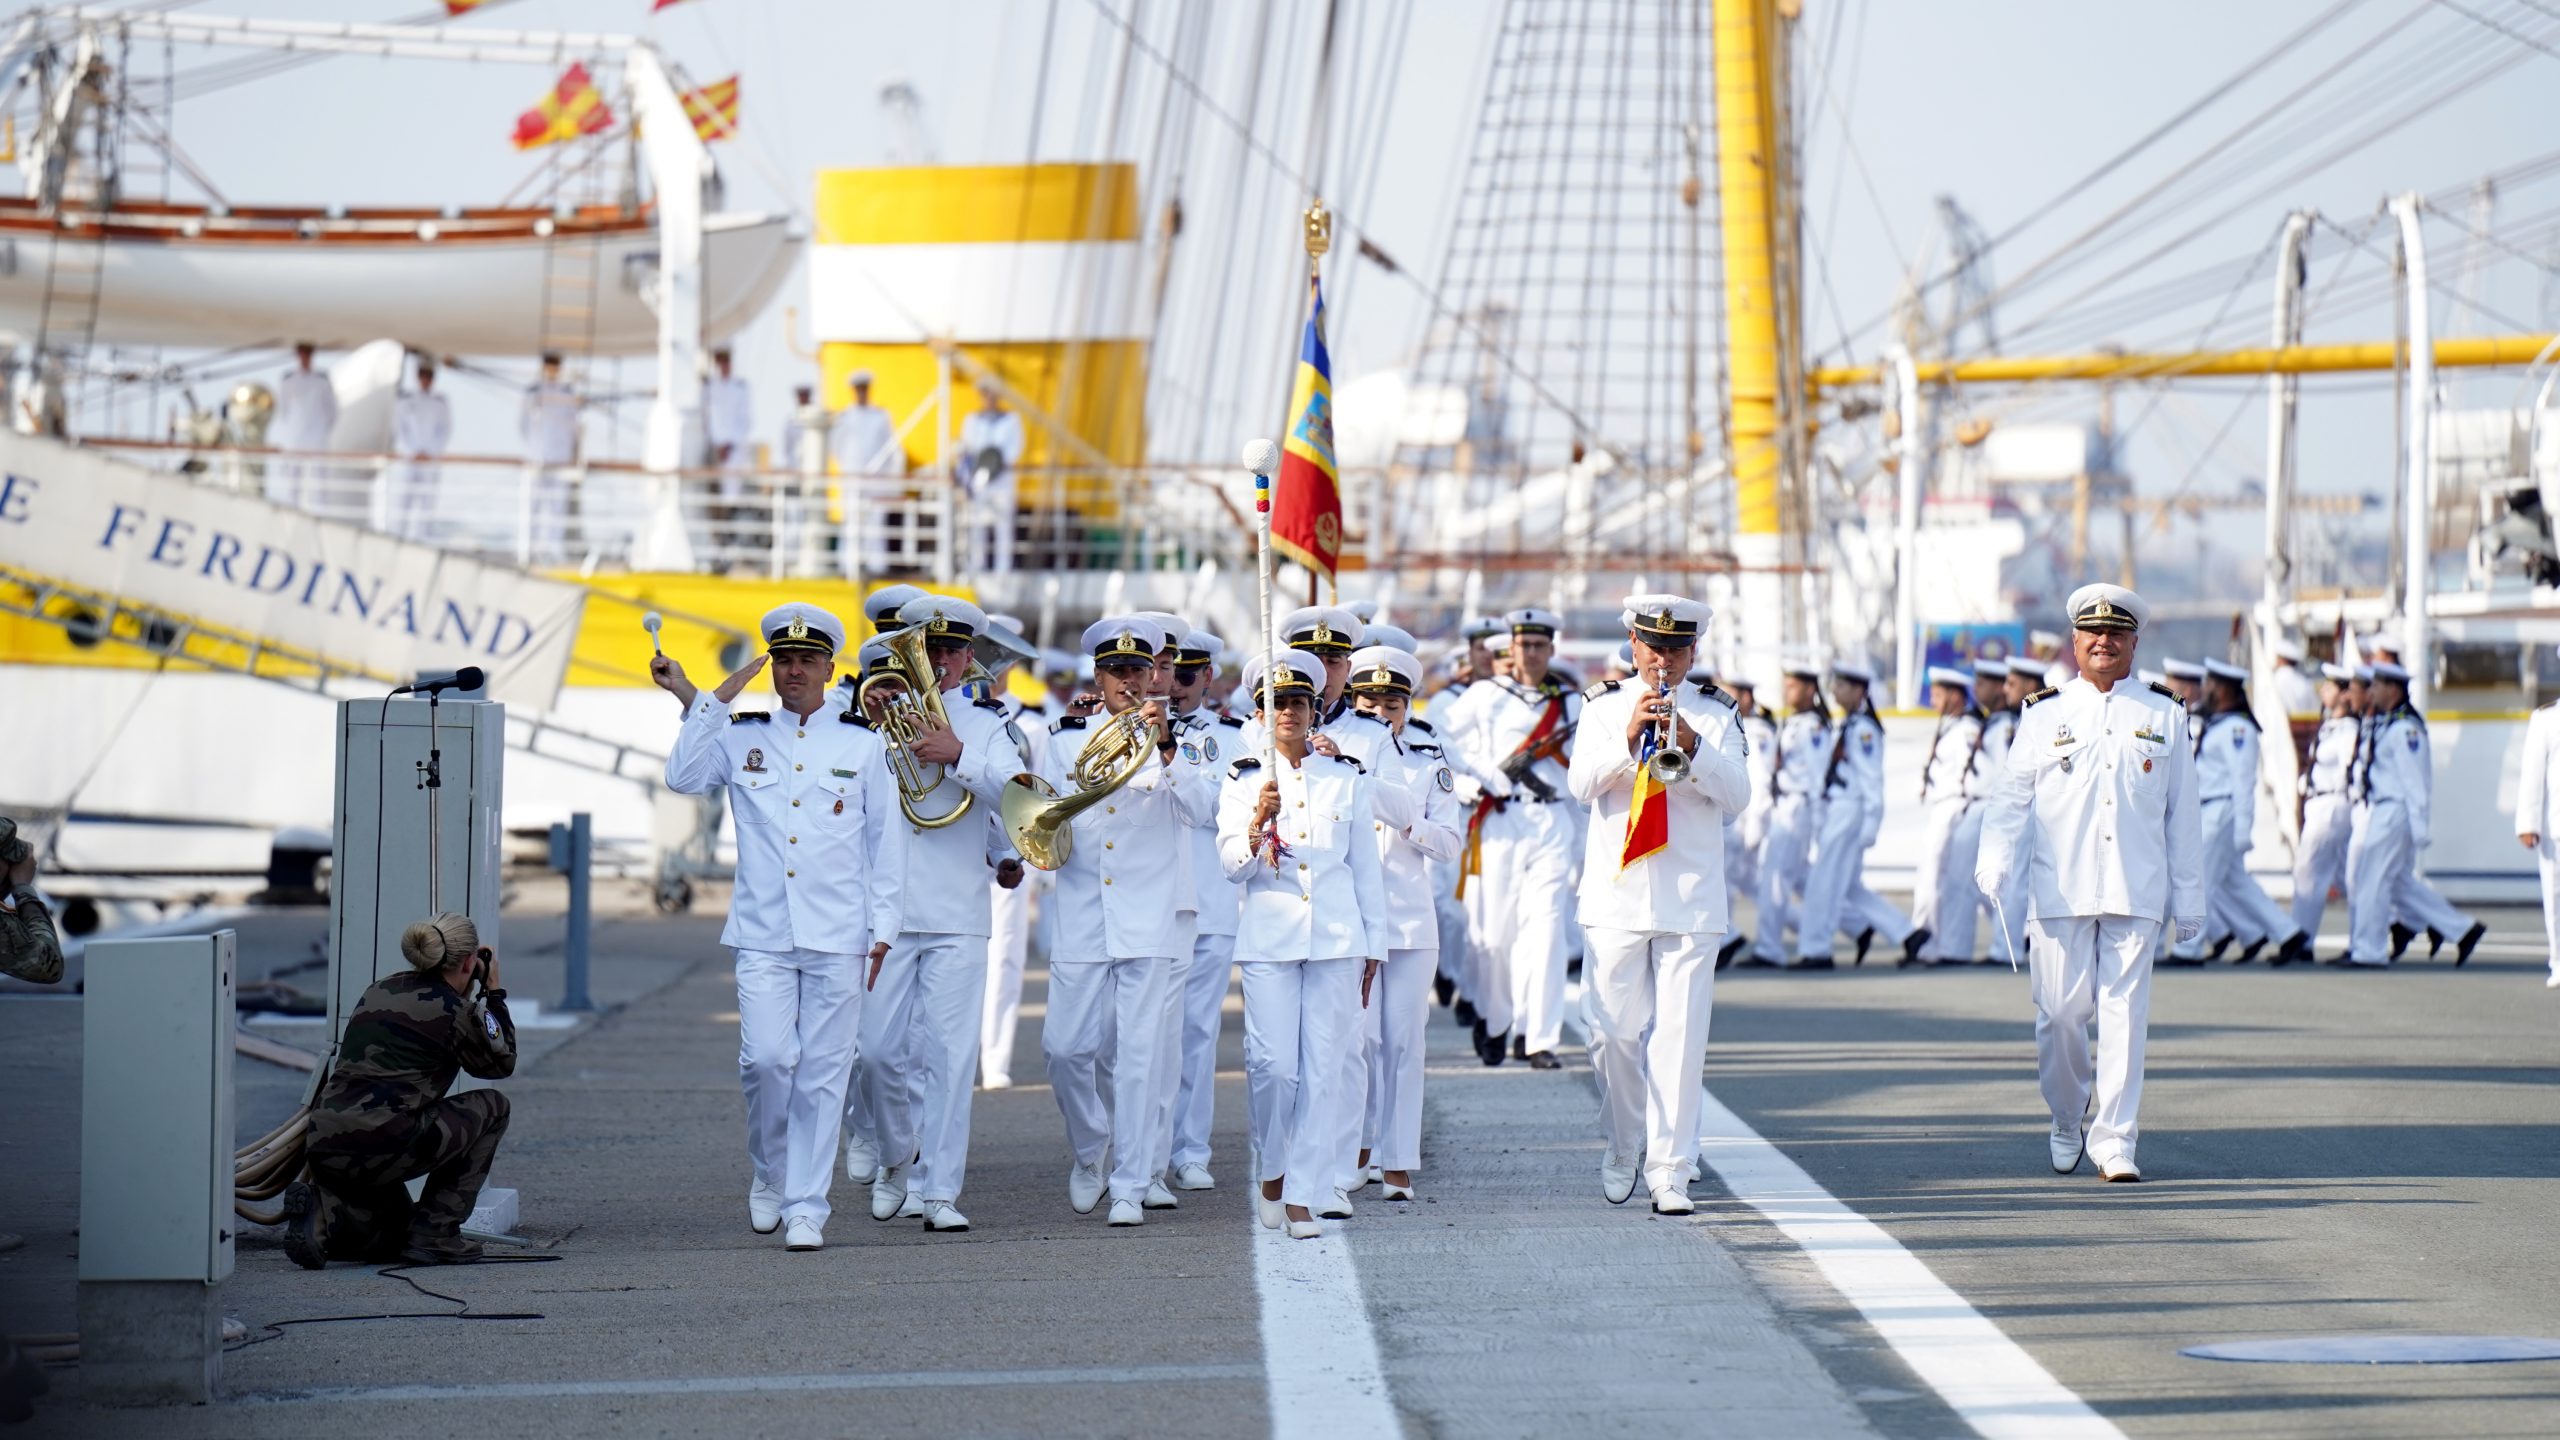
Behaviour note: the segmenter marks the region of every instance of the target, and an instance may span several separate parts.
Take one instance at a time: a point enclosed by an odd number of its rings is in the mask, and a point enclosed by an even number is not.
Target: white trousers
[[[1437,971],[1462,992],[1467,991],[1470,939],[1467,920],[1467,905],[1455,896],[1459,861],[1431,861],[1428,871],[1434,888],[1434,902],[1439,941],[1437,956]]]
[[[1975,958],[1976,919],[1984,901],[1973,878],[1981,830],[1981,810],[1961,796],[1933,800],[1928,813],[1921,856],[1916,875],[1912,921],[1930,927],[1932,937],[1920,950],[1921,959],[1937,960],[1943,958],[1967,964]]]
[[[1711,1022],[1715,951],[1723,935],[1628,931],[1587,926],[1594,1065],[1602,1074],[1602,1128],[1612,1160],[1630,1165],[1641,1155],[1649,1189],[1685,1180],[1698,1151],[1703,1059]]]
[[[2389,925],[2398,914],[2402,887],[2413,875],[2408,816],[2398,801],[2358,804],[2354,817],[2346,862],[2346,886],[2349,905],[2349,957],[2370,964],[2385,964],[2390,953]]]
[[[2283,907],[2279,907],[2247,871],[2246,852],[2234,831],[2233,800],[2229,797],[2214,797],[2200,806],[2204,838],[2203,864],[2210,905],[2221,926],[2244,945],[2262,940],[2280,941],[2289,938],[2296,927]]]
[[[1183,1077],[1182,1057],[1188,995],[1187,979],[1196,956],[1188,954],[1169,958],[1166,964],[1166,978],[1159,1006],[1152,1053],[1157,1058],[1148,1075],[1147,1174],[1150,1179],[1160,1178],[1168,1171],[1174,1139],[1175,1111]]]
[[[2560,976],[2560,836],[2543,834],[2535,852],[2540,874],[2549,968],[2552,974]]]
[[[1210,1163],[1214,1114],[1216,1061],[1223,1020],[1223,1009],[1232,979],[1234,935],[1202,934],[1196,937],[1192,958],[1184,977],[1179,1083],[1175,1099],[1170,1167]]]
[[[521,563],[558,566],[567,562],[568,484],[561,468],[528,465],[523,475],[518,518],[518,558]]]
[[[984,936],[907,932],[892,947],[866,1000],[861,1026],[860,1103],[856,1123],[876,1147],[884,1166],[919,1159],[908,1187],[923,1200],[956,1201],[964,1186],[985,983]]]
[[[749,1156],[756,1179],[782,1190],[784,1218],[810,1218],[823,1226],[831,1212],[828,1195],[862,1011],[865,956],[801,950],[768,952],[736,950],[735,973],[740,1021],[739,1068],[747,1110]]]
[[[1843,795],[1821,805],[1798,925],[1798,955],[1806,958],[1831,954],[1836,931],[1854,936],[1871,928],[1889,945],[1899,946],[1914,929],[1911,920],[1865,886],[1861,873],[1866,851],[1860,837],[1862,808]]]
[[[2455,940],[2469,929],[2473,918],[2455,907],[2425,878],[2415,871],[2416,857],[2413,852],[2410,873],[2405,876],[2398,890],[2396,901],[2397,916],[2403,924],[2420,931],[2431,930],[2448,941]]]
[[[1483,886],[1484,992],[1474,999],[1490,1033],[1520,1033],[1528,1052],[1552,1051],[1561,1043],[1567,960],[1566,918],[1573,899],[1572,873],[1576,850],[1574,820],[1565,805],[1517,801],[1488,816],[1483,827],[1483,874],[1470,880],[1470,898]]]
[[[1419,949],[1393,949],[1373,984],[1370,1003],[1363,1016],[1366,1103],[1359,1148],[1371,1150],[1371,1163],[1382,1170],[1410,1172],[1420,1165],[1426,1027],[1432,1004],[1433,952]]]
[[[1799,919],[1797,902],[1804,888],[1813,834],[1813,806],[1801,795],[1781,796],[1772,807],[1758,862],[1757,929],[1751,952],[1760,959],[1773,963],[1785,960],[1784,935]]]
[[[2296,929],[2316,937],[2326,907],[2329,891],[2343,880],[2351,823],[2348,801],[2343,791],[2307,796],[2293,875],[2291,918]]]
[[[1022,883],[1010,891],[990,882],[990,927],[986,951],[987,980],[981,1019],[980,1066],[982,1083],[994,1089],[1010,1085],[1031,921],[1030,898],[1033,882],[1027,873]]]
[[[1361,957],[1304,961],[1245,960],[1240,966],[1244,1001],[1249,1123],[1258,1169],[1256,1182],[1285,1178],[1282,1203],[1312,1208],[1326,1199],[1340,1172],[1342,1151],[1356,1123],[1358,1107],[1338,1096],[1345,1073],[1342,1054],[1356,1045],[1360,1006]]]
[[[2040,1088],[2055,1126],[2075,1129],[2088,1117],[2088,1157],[2097,1164],[2135,1154],[2147,1032],[2151,942],[2162,923],[2129,915],[2039,918],[2027,922],[2031,987],[2034,993]],[[2093,1021],[2096,1029],[2094,1056],[2089,1033]]]
[[[1725,877],[1728,894],[1728,914],[1738,913],[1741,899],[1757,896],[1760,843],[1766,822],[1749,810],[1741,815],[1728,820],[1723,827]]]
[[[1166,957],[1061,960],[1051,957],[1043,1046],[1047,1072],[1077,1165],[1099,1165],[1109,1157],[1108,1190],[1112,1201],[1142,1202],[1149,1178],[1151,1077],[1170,962]],[[1102,1070],[1108,1049],[1110,1095],[1106,1104]]]
[[[418,541],[425,539],[437,507],[441,467],[433,462],[400,461],[390,465],[387,474],[390,484],[383,529],[405,540]]]

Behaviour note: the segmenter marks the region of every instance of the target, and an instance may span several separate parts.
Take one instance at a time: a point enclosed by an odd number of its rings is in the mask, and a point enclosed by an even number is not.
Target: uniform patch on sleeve
[[[1583,694],[1586,700],[1593,700],[1619,689],[1621,685],[1620,681],[1604,679],[1596,682],[1585,690]]]
[[[2031,707],[2036,704],[2052,697],[2058,693],[2057,688],[2047,687],[2032,693],[2021,702],[2021,708]]]
[[[1454,777],[1450,768],[1444,765],[1436,768],[1435,777],[1435,782],[1440,790],[1444,792],[1452,792],[1454,788]]]
[[[495,1014],[483,1011],[483,1024],[487,1035],[492,1041],[501,1038],[501,1026]]]

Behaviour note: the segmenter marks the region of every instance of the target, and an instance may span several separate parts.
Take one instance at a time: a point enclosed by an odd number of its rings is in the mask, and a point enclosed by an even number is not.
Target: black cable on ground
[[[422,1296],[456,1305],[459,1309],[446,1312],[384,1312],[302,1317],[262,1323],[263,1335],[225,1348],[225,1353],[232,1353],[282,1338],[287,1328],[308,1325],[396,1320],[437,1319],[472,1321],[536,1321],[548,1318],[540,1312],[473,1312],[469,1300],[429,1289],[412,1278],[410,1271],[428,1267],[404,1263],[379,1267],[375,1274],[400,1280]],[[463,1265],[508,1265],[558,1262],[564,1257],[547,1255],[488,1256],[457,1263]]]

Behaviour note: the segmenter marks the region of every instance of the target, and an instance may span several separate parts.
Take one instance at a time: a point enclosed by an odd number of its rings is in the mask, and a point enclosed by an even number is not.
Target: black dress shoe
[[[1801,971],[1830,971],[1836,968],[1834,958],[1828,955],[1801,957],[1785,968]]]
[[[1448,975],[1435,975],[1433,986],[1436,1004],[1443,1008],[1450,1006],[1455,992],[1455,983]]]
[[[2437,957],[2445,938],[2440,931],[2431,926],[2424,931],[2430,946],[2428,959],[2432,961]]]
[[[1549,1071],[1562,1069],[1560,1060],[1550,1051],[1533,1052],[1527,1056],[1528,1063],[1533,1070]]]
[[[1920,963],[1920,952],[1932,938],[1933,932],[1926,925],[1914,929],[1902,944],[1903,958],[1900,964],[1907,965]]]
[[[2234,960],[2234,965],[2245,965],[2254,961],[2267,942],[2267,937],[2262,937],[2247,946]]]
[[[2205,957],[2209,961],[2220,961],[2234,938],[2230,935],[2225,935],[2208,950]]]
[[[2203,956],[2188,957],[2177,955],[2172,951],[2161,954],[2155,963],[2156,967],[2200,968],[2208,962]]]
[[[2271,968],[2280,968],[2299,960],[2306,961],[2310,959],[2311,940],[2307,933],[2299,932],[2288,938],[2269,960]]]
[[[1719,948],[1714,968],[1720,971],[1729,967],[1740,953],[1749,945],[1751,938],[1747,935],[1738,933],[1729,937]]]
[[[2409,927],[2395,921],[2389,927],[2391,943],[2390,958],[2395,961],[2401,958],[2417,933]]]
[[[1569,981],[1580,979],[1583,973],[1584,965],[1583,957],[1570,957],[1567,966],[1567,977]]]
[[[1510,1052],[1510,1058],[1517,1059],[1525,1059],[1529,1057],[1525,1045],[1525,1035],[1516,1033],[1511,1037]]]
[[[2485,923],[2475,921],[2457,942],[2457,957],[2454,963],[2457,968],[2467,962],[2473,951],[2486,933]]]
[[[1862,965],[1871,947],[1875,933],[1872,926],[1861,931],[1856,938],[1853,965]]]
[[[1458,996],[1452,1005],[1453,1019],[1462,1028],[1474,1027],[1478,1022],[1478,1013],[1470,1000],[1463,996]]]

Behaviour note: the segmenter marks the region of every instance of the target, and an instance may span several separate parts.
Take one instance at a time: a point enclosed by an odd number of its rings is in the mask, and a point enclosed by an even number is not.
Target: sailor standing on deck
[[[2307,939],[2317,935],[2330,892],[2343,878],[2351,826],[2349,776],[2361,733],[2361,686],[2353,669],[2332,663],[2322,664],[2322,720],[2314,738],[2310,764],[2298,782],[2303,800],[2302,820],[2293,878],[2292,921]],[[2296,957],[2280,955],[2272,963],[2283,964]]]
[[[710,523],[704,528],[714,547],[723,551],[742,543],[745,531],[735,525],[753,457],[753,424],[752,393],[747,381],[734,373],[731,351],[724,347],[711,352],[716,373],[706,379],[702,396],[704,437],[717,476],[705,510]]]
[[[452,416],[449,398],[433,389],[437,370],[432,358],[421,355],[416,366],[416,390],[400,395],[394,404],[392,446],[396,458],[391,471],[394,481],[386,514],[387,528],[404,540],[425,540],[430,520],[435,516],[442,460],[452,435]]]
[[[308,452],[327,451],[340,410],[329,375],[314,368],[314,347],[307,342],[295,344],[295,365],[279,380],[273,414],[267,430],[267,443],[279,451]],[[312,508],[331,498],[321,492],[329,471],[323,462],[308,458],[288,458],[271,461],[266,472],[266,496],[272,503],[297,508]]]
[[[1775,968],[1785,963],[1785,933],[1798,925],[1801,898],[1806,885],[1820,799],[1834,746],[1833,721],[1819,691],[1820,670],[1812,663],[1794,663],[1785,670],[1782,693],[1788,712],[1778,734],[1772,778],[1772,804],[1759,859],[1759,886],[1755,908],[1760,927],[1744,963]]]
[[[786,1224],[788,1249],[819,1250],[830,1211],[828,1192],[860,1022],[866,970],[881,963],[900,929],[907,840],[882,742],[850,712],[831,708],[826,694],[843,636],[841,621],[817,607],[793,602],[770,611],[762,621],[780,712],[730,712],[730,704],[768,661],[759,656],[704,694],[668,656],[652,658],[651,679],[683,702],[686,719],[667,764],[666,784],[678,793],[701,794],[726,785],[735,815],[739,851],[731,912],[720,942],[734,949],[741,1033],[740,1071],[747,1104],[751,1226],[760,1234]]]
[[[1913,919],[1923,927],[1924,939],[1900,964],[1938,963],[1969,964],[1973,959],[1974,920],[1982,899],[1971,878],[1979,839],[1981,787],[1975,779],[1984,762],[1987,715],[1974,703],[1973,690],[1977,677],[1957,668],[1932,665],[1926,671],[1939,719],[1921,779],[1920,796],[1927,815],[1913,898]]]
[[[525,448],[526,471],[518,507],[518,562],[557,565],[565,562],[569,503],[566,471],[578,465],[581,454],[583,398],[562,377],[560,355],[546,352],[540,359],[539,377],[526,391],[520,414],[520,435]]]
[[[2560,989],[2560,784],[2555,784],[2554,751],[2560,749],[2560,701],[2537,707],[2528,721],[2516,810],[2516,833],[2521,844],[2536,855],[2541,881],[2549,970],[2545,987]]]
[[[1879,932],[1913,958],[1929,935],[1871,891],[1863,882],[1864,861],[1879,832],[1885,810],[1883,775],[1884,733],[1870,696],[1875,672],[1864,659],[1843,659],[1832,666],[1832,694],[1843,710],[1825,762],[1812,853],[1798,925],[1798,969],[1833,969],[1831,950],[1836,929],[1856,937],[1858,964]]]
[[[1279,653],[1267,670],[1259,655],[1248,662],[1244,678],[1267,728],[1278,771],[1268,775],[1260,758],[1249,755],[1232,764],[1218,802],[1219,853],[1227,876],[1242,889],[1236,956],[1242,973],[1250,1129],[1257,1169],[1256,1212],[1261,1224],[1299,1239],[1323,1235],[1315,1207],[1331,1204],[1360,1111],[1340,1093],[1348,1074],[1344,1053],[1357,1047],[1359,1017],[1387,948],[1386,899],[1374,836],[1373,785],[1354,761],[1325,755],[1310,745],[1323,667],[1312,655],[1294,650]]]
[[[1058,871],[1056,940],[1051,952],[1043,1055],[1074,1157],[1067,1192],[1075,1213],[1089,1214],[1108,1192],[1110,1225],[1139,1226],[1150,1181],[1154,1066],[1177,1061],[1157,1055],[1156,1042],[1174,958],[1192,951],[1197,907],[1183,828],[1214,812],[1217,791],[1205,774],[1182,762],[1165,700],[1146,698],[1164,636],[1156,623],[1133,615],[1101,620],[1084,631],[1083,646],[1094,662],[1099,697],[1083,696],[1054,727],[1040,776],[1062,797],[1085,788],[1075,776],[1094,731],[1087,722],[1097,703],[1113,718],[1135,710],[1159,737],[1126,785],[1073,818],[1071,852]],[[1103,1100],[1101,1071],[1108,1061],[1111,1098]]]
[[[1603,681],[1589,689],[1571,757],[1569,787],[1591,816],[1577,903],[1588,949],[1595,1066],[1602,1071],[1604,1154],[1600,1167],[1603,1199],[1624,1204],[1642,1172],[1657,1214],[1690,1214],[1687,1180],[1697,1154],[1703,1054],[1708,1040],[1717,942],[1730,923],[1722,867],[1724,826],[1752,800],[1746,738],[1734,703],[1711,684],[1684,683],[1710,607],[1674,594],[1629,595],[1620,619],[1629,631],[1638,674],[1628,681]]]
[[[1976,877],[1983,894],[2003,894],[2016,867],[2029,873],[2028,915],[2003,918],[2025,928],[2035,1004],[2040,1084],[2050,1115],[2049,1158],[2055,1173],[2072,1173],[2087,1154],[2108,1181],[2138,1181],[2136,1151],[2154,931],[2171,922],[2181,941],[2201,933],[2207,903],[2193,753],[2185,707],[2167,689],[2128,680],[2148,604],[2128,589],[2095,583],[2070,596],[2078,677],[2062,687],[2040,691],[2026,701],[2002,786],[1987,804]],[[2093,1020],[2098,1034],[2093,1058],[2088,1031]]]

